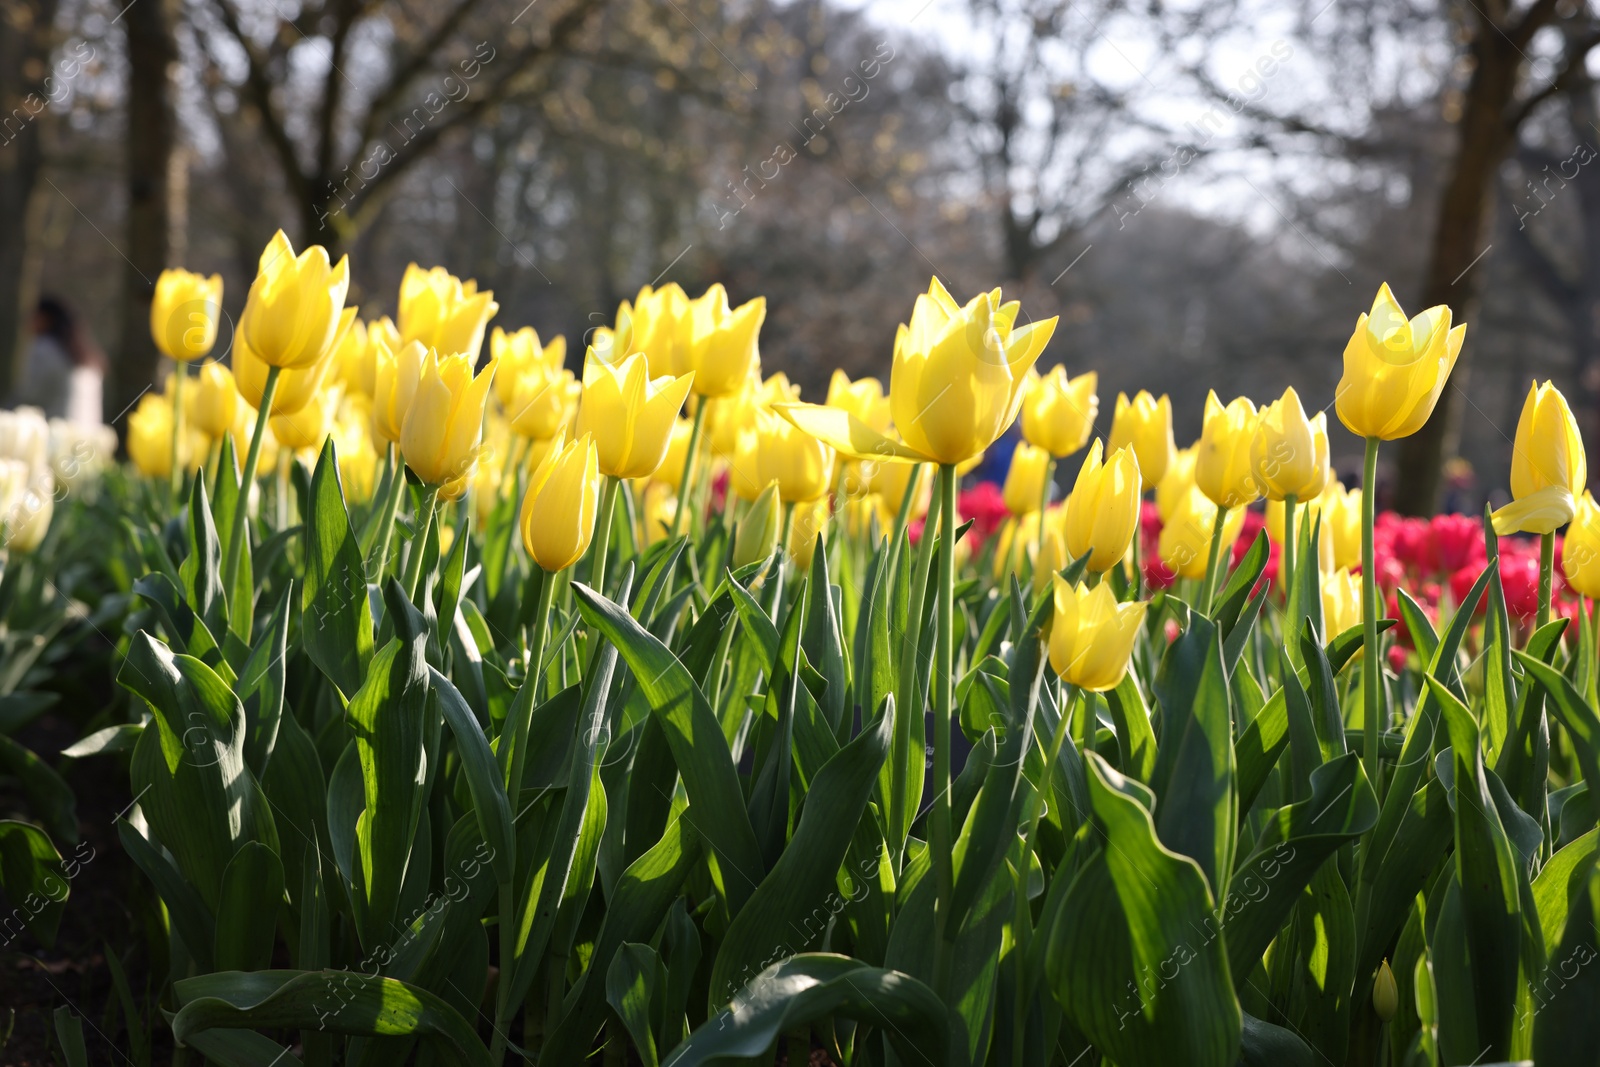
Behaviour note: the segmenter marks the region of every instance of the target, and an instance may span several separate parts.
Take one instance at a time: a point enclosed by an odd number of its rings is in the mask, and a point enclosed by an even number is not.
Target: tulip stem
[[[604,597],[607,561],[619,478],[606,475],[601,489],[590,570],[590,586]]]
[[[223,588],[231,596],[234,592],[242,555],[243,540],[248,534],[247,518],[250,490],[253,485],[259,461],[262,441],[268,422],[281,371],[281,367],[269,366],[262,392],[260,407],[241,477],[239,495],[235,508],[226,557]]]
[[[690,437],[680,477],[678,499],[679,503],[674,512],[671,536],[676,538],[682,531],[683,518],[688,509],[691,498],[692,480],[695,473],[695,461],[702,433],[709,398],[697,397]]]
[[[558,581],[559,574],[546,571],[534,564],[539,576],[539,590],[524,684],[537,687],[540,682],[540,668],[545,649],[550,611]],[[535,687],[532,700],[515,702],[512,710],[523,709],[507,722],[506,729],[510,731],[511,754],[508,767],[507,790],[515,812],[526,759],[526,751],[533,707],[539,703],[539,690]]]
[[[1550,621],[1552,612],[1552,601],[1554,558],[1554,532],[1548,532],[1541,536],[1539,575],[1539,594],[1537,614],[1537,627],[1542,627]]]
[[[1376,593],[1374,536],[1377,468],[1379,438],[1370,435],[1366,439],[1362,491],[1362,601],[1363,635],[1362,680],[1363,703],[1364,763],[1369,782],[1381,800],[1383,793],[1380,775],[1379,720],[1381,670],[1378,628],[1378,610]]]
[[[1283,637],[1285,648],[1290,651],[1291,660],[1298,661],[1296,636],[1298,627],[1295,575],[1296,561],[1296,517],[1297,501],[1294,494],[1287,494],[1283,502],[1284,516],[1281,576],[1284,591],[1285,605]]]
[[[1208,561],[1200,601],[1202,612],[1209,616],[1211,612],[1219,576],[1221,544],[1224,536],[1224,529],[1229,509],[1223,506],[1217,506],[1208,553]]]
[[[187,375],[188,363],[178,359],[174,371],[171,428],[171,463],[170,478],[172,497],[175,505],[180,501],[185,474],[184,464],[180,457],[180,443],[184,438],[183,386]]]
[[[412,550],[408,560],[405,585],[408,597],[415,601],[422,570],[422,564],[427,544],[439,503],[439,488],[430,486],[424,489],[424,501],[412,546]]]
[[[1048,458],[1044,477],[1042,481],[1040,500],[1041,532],[1041,545],[1043,537],[1043,519],[1048,512],[1056,464],[1056,459],[1052,456]]]
[[[392,540],[396,513],[405,491],[406,482],[404,461],[399,457],[398,444],[392,442],[389,446],[392,476],[388,489],[387,497],[382,504],[383,509],[375,565],[371,575],[373,582],[380,582],[387,563]]]
[[[922,471],[922,463],[912,463],[912,470],[903,493],[896,519],[893,541],[891,547],[899,544],[908,526]],[[929,514],[928,519],[932,521],[933,516]]]
[[[934,962],[935,991],[940,993],[946,985],[949,960],[949,941],[957,933],[948,914],[953,886],[952,814],[949,794],[951,765],[951,718],[953,699],[953,604],[956,519],[955,498],[956,471],[952,464],[939,465],[940,529],[939,581],[936,606],[936,652],[934,701],[933,804],[929,822],[929,840],[936,876],[936,938]],[[931,533],[925,527],[924,538]]]
[[[907,802],[913,760],[912,721],[921,721],[925,713],[926,701],[920,681],[920,644],[934,530],[941,508],[940,498],[936,495],[931,501],[911,573],[906,629],[901,640],[896,695],[895,741],[891,751],[890,846],[896,871],[899,871],[910,821]],[[892,551],[897,551],[904,539],[907,508],[903,509]],[[915,769],[921,771],[925,755],[920,744],[915,749]],[[920,464],[911,476],[913,484],[920,472]],[[899,565],[904,568],[906,561],[902,554]]]

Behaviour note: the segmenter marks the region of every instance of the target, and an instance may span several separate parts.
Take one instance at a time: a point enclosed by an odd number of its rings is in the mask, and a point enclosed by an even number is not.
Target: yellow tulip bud
[[[389,317],[385,316],[376,321],[365,323],[362,336],[363,347],[359,354],[349,350],[347,362],[342,363],[341,379],[352,392],[370,398],[376,395],[376,379],[378,359],[380,351],[398,352],[401,347],[398,331]],[[341,356],[347,353],[346,344],[341,344],[339,350]],[[352,333],[357,328],[353,322]]]
[[[1544,385],[1532,384],[1519,419],[1512,456],[1510,479],[1513,502],[1491,515],[1495,532],[1502,535],[1514,532],[1549,534],[1572,519],[1577,495],[1585,490],[1587,478],[1586,456],[1582,439],[1564,396],[1548,380]]]
[[[1064,366],[1058,364],[1048,375],[1031,384],[1024,397],[1021,414],[1023,435],[1031,443],[1059,459],[1086,447],[1100,409],[1097,393],[1098,375],[1092,371],[1069,380]]]
[[[677,418],[674,423],[665,458],[653,477],[655,481],[667,485],[674,495],[679,489],[693,431],[693,424],[689,419]]]
[[[193,423],[195,427],[214,439],[219,438],[231,428],[236,420],[241,401],[233,374],[226,366],[214,361],[200,365],[197,375],[196,390],[186,409],[186,415]]]
[[[13,458],[0,459],[0,548],[27,554],[38,548],[48,530],[53,511],[55,481],[47,468],[33,469],[25,461]]]
[[[999,289],[981,294],[961,307],[935,277],[927,292],[918,296],[909,323],[897,331],[891,378],[890,398],[894,424],[908,446],[937,463],[959,464],[981,453],[1003,434],[1017,417],[1026,376],[1054,332],[1056,317],[1016,328],[1018,302],[1001,303]]]
[[[796,504],[791,523],[787,551],[797,569],[806,570],[810,568],[819,539],[825,536],[830,514],[830,506],[827,498],[823,496],[812,501]]]
[[[1351,568],[1359,565],[1361,557],[1361,536],[1362,490],[1358,488],[1347,490],[1335,480],[1319,499],[1325,528],[1325,536],[1332,546],[1334,566],[1338,568]]]
[[[1202,436],[1196,446],[1193,475],[1195,485],[1216,505],[1229,508],[1238,508],[1248,505],[1260,496],[1261,491],[1253,472],[1251,458],[1252,442],[1258,434],[1259,415],[1253,403],[1245,397],[1235,398],[1224,408],[1213,390],[1206,399]]]
[[[546,572],[555,573],[572,565],[586,553],[593,537],[602,482],[598,466],[598,454],[592,438],[586,435],[567,443],[559,433],[552,441],[531,477],[522,503],[519,524],[524,547],[536,563]]]
[[[733,549],[733,567],[740,568],[770,557],[777,546],[781,525],[781,509],[778,487],[774,482],[764,489],[739,522],[735,534]]]
[[[826,494],[831,484],[835,453],[832,448],[770,412],[764,410],[757,413],[756,424],[757,476],[761,482],[778,484],[780,499],[785,503],[813,501]],[[736,454],[735,463],[741,462]]]
[[[1415,434],[1429,418],[1458,357],[1465,333],[1465,325],[1451,327],[1451,310],[1443,304],[1427,309],[1408,321],[1386,284],[1381,286],[1369,313],[1361,315],[1344,352],[1342,376],[1336,390],[1336,411],[1346,427],[1359,436],[1392,440]]]
[[[1053,579],[1054,610],[1049,642],[1049,657],[1052,668],[1067,682],[1093,692],[1103,692],[1115,688],[1126,674],[1128,663],[1148,606],[1146,602],[1118,603],[1108,584],[1103,582],[1090,589],[1082,583],[1074,585],[1056,574]]]
[[[430,349],[414,396],[403,421],[399,442],[405,462],[424,484],[437,487],[470,474],[477,457],[488,393],[497,366],[492,362],[473,377],[471,356],[460,354],[441,356]]]
[[[369,327],[358,317],[352,320],[350,327],[338,341],[330,358],[336,368],[330,375],[330,380],[350,390],[370,396],[370,388],[373,378],[373,369],[369,362],[371,350],[368,338]]]
[[[1352,576],[1348,569],[1342,567],[1323,577],[1321,583],[1321,597],[1324,622],[1323,640],[1327,641],[1353,627],[1360,626],[1363,620],[1361,583],[1359,576]]]
[[[719,283],[713,285],[699,298],[693,301],[689,313],[688,369],[694,372],[694,391],[702,397],[724,397],[739,391],[748,377],[759,369],[759,332],[766,315],[765,297],[757,297],[734,310],[730,309],[725,288]]]
[[[547,344],[541,344],[538,333],[531,327],[524,327],[514,332],[508,332],[497,326],[491,332],[490,343],[491,358],[500,366],[494,385],[494,393],[501,406],[508,409],[513,408],[513,393],[521,376],[532,373],[545,375],[558,374],[565,367],[566,343],[564,336],[557,335]]]
[[[540,366],[523,371],[514,381],[505,409],[511,430],[521,437],[537,439],[548,439],[570,424],[576,411],[582,390],[571,372],[563,368],[552,372]],[[504,373],[504,368],[496,376],[497,392]]]
[[[238,332],[262,363],[286,369],[304,369],[320,362],[333,350],[354,317],[354,308],[344,308],[348,287],[348,256],[330,268],[327,250],[315,244],[297,256],[289,240],[280,229],[260,256],[259,272],[250,289]]]
[[[1033,593],[1038,594],[1044,590],[1058,573],[1071,562],[1059,524],[1047,518],[1043,525],[1043,534],[1035,557],[1032,581]]]
[[[1131,402],[1124,393],[1119,393],[1114,410],[1112,426],[1106,448],[1111,451],[1129,446],[1137,456],[1144,490],[1151,489],[1160,482],[1175,450],[1170,399],[1164,393],[1158,400],[1146,391],[1140,391]]]
[[[751,502],[758,498],[767,486],[761,481],[760,436],[755,428],[742,431],[738,436],[738,443],[728,461],[730,487],[739,500]]]
[[[1373,984],[1372,1001],[1374,1011],[1382,1022],[1387,1023],[1394,1017],[1398,1007],[1398,992],[1395,980],[1387,959],[1383,959]]]
[[[640,544],[646,547],[664,539],[670,532],[676,511],[677,501],[672,489],[664,483],[658,481],[647,483],[639,497],[638,514],[643,536]]]
[[[992,573],[995,580],[1001,583],[1008,574],[1021,573],[1022,565],[1035,559],[1039,550],[1041,529],[1040,514],[1036,511],[1028,515],[1008,517],[998,528],[995,551],[992,561]]]
[[[157,279],[150,310],[151,332],[157,346],[167,357],[183,362],[201,359],[210,353],[216,339],[223,286],[219,273],[207,277],[181,269],[166,269]]]
[[[1171,517],[1164,522],[1158,542],[1158,554],[1163,564],[1181,578],[1204,579],[1209,562],[1218,508],[1199,488],[1191,488],[1176,507]],[[1229,551],[1242,528],[1244,509],[1230,509],[1223,523],[1222,540],[1219,553]]]
[[[684,375],[691,370],[691,304],[681,287],[675,281],[658,290],[649,285],[643,286],[632,304],[622,301],[613,337],[626,339],[628,347],[626,352],[612,351],[607,357],[609,362],[618,362],[629,354],[643,354],[653,377]]]
[[[615,366],[599,358],[591,347],[585,362],[582,395],[574,433],[594,435],[601,471],[611,477],[634,478],[653,475],[664,461],[674,423],[692,384],[693,376],[650,379],[647,361],[639,354],[631,355]]]
[[[169,478],[172,470],[172,425],[173,413],[170,398],[161,393],[147,392],[141,398],[136,408],[129,416],[126,446],[129,455],[137,468],[145,475],[157,478]],[[190,425],[179,443],[179,461],[186,468],[196,464],[208,445],[205,435]]]
[[[1199,447],[1198,443],[1187,448],[1175,450],[1167,470],[1155,488],[1155,501],[1158,513],[1164,522],[1168,521],[1182,503],[1190,488],[1195,487]]]
[[[370,415],[359,405],[350,403],[348,396],[346,404],[332,428],[338,460],[340,478],[346,501],[350,503],[364,503],[371,499],[375,487],[378,459],[367,428]]]
[[[1074,559],[1089,553],[1088,569],[1102,573],[1117,564],[1126,553],[1138,529],[1141,481],[1139,462],[1132,448],[1121,448],[1113,452],[1108,462],[1102,463],[1102,444],[1096,439],[1078,473],[1072,492],[1067,501],[1064,532],[1067,549]]]
[[[478,292],[475,280],[462,281],[440,266],[425,271],[413,262],[408,265],[401,281],[398,305],[398,329],[403,343],[417,341],[445,356],[464,353],[474,365],[480,352],[487,321],[499,310],[491,291]]]
[[[890,421],[890,405],[877,378],[865,377],[852,382],[843,370],[835,369],[831,378],[825,405],[847,411],[879,433],[887,432]]]
[[[1273,500],[1283,500],[1292,495],[1303,502],[1319,494],[1330,476],[1325,414],[1320,412],[1308,419],[1294,387],[1288,387],[1281,398],[1263,409],[1249,452],[1255,480],[1262,494]]]
[[[340,401],[339,391],[337,387],[318,390],[307,404],[292,413],[272,415],[269,425],[280,446],[295,451],[320,448],[331,430],[334,416]]]
[[[413,401],[428,351],[420,342],[411,342],[396,350],[389,350],[386,341],[380,341],[376,352],[375,387],[372,416],[374,435],[386,444],[398,442],[406,415]]]
[[[884,509],[892,520],[898,517],[909,481],[914,472],[921,471],[912,501],[908,523],[924,516],[930,507],[933,488],[936,479],[930,470],[923,470],[920,464],[884,460],[876,461],[863,461],[863,471],[867,476],[868,490],[878,496]]]
[[[1562,567],[1568,583],[1581,597],[1600,597],[1600,508],[1587,488],[1578,499],[1564,539],[1562,555]]]
[[[1044,496],[1051,458],[1049,451],[1021,441],[1016,445],[1003,487],[1003,499],[1008,510],[1014,515],[1020,516],[1039,511]]]

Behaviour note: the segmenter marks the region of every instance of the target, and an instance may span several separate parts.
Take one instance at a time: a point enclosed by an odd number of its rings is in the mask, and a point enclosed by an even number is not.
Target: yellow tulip
[[[1196,487],[1196,470],[1199,448],[1198,443],[1187,448],[1175,450],[1167,470],[1155,488],[1155,501],[1158,513],[1164,522],[1168,521],[1182,503],[1190,488]]]
[[[309,365],[281,370],[272,400],[271,415],[291,414],[306,406],[323,387],[336,369],[331,359],[324,359]],[[252,408],[259,410],[263,398],[269,367],[242,334],[235,337],[232,354],[235,383],[242,400]],[[346,328],[354,319],[354,308],[344,310],[343,320]]]
[[[331,352],[354,317],[355,308],[345,308],[348,285],[348,256],[330,268],[327,250],[315,244],[297,256],[289,240],[280,229],[260,256],[258,274],[251,286],[237,332],[263,363],[288,370],[307,368],[322,361]]]
[[[330,377],[348,389],[371,396],[370,388],[373,376],[369,361],[371,354],[367,325],[358,317],[352,320],[350,327],[337,342],[331,357],[336,369]]]
[[[1260,493],[1272,500],[1283,500],[1291,495],[1304,502],[1321,493],[1329,477],[1329,452],[1325,414],[1320,412],[1308,419],[1294,387],[1288,387],[1280,398],[1264,408],[1249,448],[1250,462]]]
[[[292,413],[271,415],[269,426],[280,446],[297,452],[308,449],[320,449],[324,441],[332,430],[334,417],[340,403],[340,394],[337,387],[318,390],[307,404]]]
[[[646,483],[639,497],[638,515],[643,535],[641,545],[646,547],[664,539],[670,532],[676,511],[677,501],[672,489],[664,483],[658,481]]]
[[[172,471],[172,407],[170,399],[162,393],[147,392],[141,398],[136,408],[129,416],[126,444],[127,452],[137,468],[145,475],[157,478],[169,478]],[[207,447],[207,441],[202,433],[191,427],[179,444],[179,460],[186,468],[196,463]]]
[[[1218,508],[1199,488],[1191,488],[1181,500],[1170,519],[1164,522],[1158,542],[1158,554],[1164,566],[1183,578],[1204,579],[1208,568]],[[1244,509],[1229,509],[1223,525],[1222,541],[1218,552],[1227,552],[1236,540],[1243,525]]]
[[[761,482],[778,484],[780,500],[785,503],[813,501],[826,494],[831,484],[835,454],[832,448],[768,411],[757,412],[756,427],[756,476]],[[734,460],[735,468],[744,460],[737,453]]]
[[[1363,625],[1361,579],[1342,567],[1324,575],[1321,582],[1321,595],[1324,624],[1323,640],[1327,641],[1351,628]]]
[[[1064,365],[1057,364],[1048,375],[1032,382],[1024,397],[1021,415],[1023,436],[1031,443],[1058,458],[1063,458],[1085,447],[1093,431],[1099,408],[1097,392],[1098,374],[1092,371],[1069,379]]]
[[[826,401],[826,406],[845,410],[878,433],[887,433],[891,417],[889,400],[883,393],[882,386],[877,378],[863,377],[852,382],[843,370],[835,369],[831,378]]]
[[[1051,456],[1045,449],[1020,440],[1016,445],[1003,487],[1003,499],[1008,510],[1014,515],[1020,516],[1039,511],[1045,494]]]
[[[1532,384],[1520,416],[1513,449],[1510,478],[1513,502],[1493,513],[1492,522],[1497,535],[1519,532],[1549,534],[1572,519],[1577,495],[1585,490],[1587,478],[1586,456],[1580,432],[1564,397],[1548,380],[1544,385]]]
[[[1040,514],[1036,511],[1028,515],[1008,517],[998,529],[992,565],[992,575],[998,583],[1010,574],[1020,572],[1023,563],[1033,561],[1037,556],[1040,544],[1041,528]]]
[[[1140,494],[1141,481],[1139,462],[1132,448],[1119,448],[1103,464],[1101,443],[1097,438],[1079,471],[1066,506],[1064,533],[1067,548],[1074,560],[1089,553],[1088,569],[1102,573],[1122,561],[1138,529],[1141,499]]]
[[[237,421],[230,432],[236,457],[242,469],[259,416],[249,405],[241,405]],[[275,470],[278,464],[278,443],[269,422],[263,431],[257,470],[258,474]]]
[[[1565,535],[1562,557],[1562,567],[1568,583],[1581,597],[1600,597],[1600,508],[1589,491],[1585,490],[1577,502],[1572,519]]]
[[[531,476],[521,507],[519,525],[524,547],[535,562],[546,572],[555,573],[568,567],[584,556],[591,543],[598,511],[601,483],[597,450],[592,438],[586,435],[568,443],[560,433],[551,442],[543,458]]]
[[[1071,562],[1059,523],[1047,520],[1043,525],[1043,533],[1034,562],[1032,586],[1034,594],[1042,592],[1055,576]]]
[[[798,570],[809,570],[820,537],[825,537],[830,513],[829,500],[824,496],[812,501],[799,503],[795,506],[791,523],[787,552]]]
[[[217,273],[207,277],[181,269],[166,269],[157,278],[150,310],[150,328],[157,347],[168,357],[181,362],[190,362],[203,358],[210,353],[216,339],[223,286],[222,277]]]
[[[1144,490],[1152,489],[1160,482],[1175,450],[1170,399],[1165,393],[1158,400],[1147,391],[1140,391],[1131,402],[1124,393],[1119,393],[1114,410],[1112,425],[1106,448],[1111,451],[1129,446],[1137,456]]]
[[[406,415],[410,409],[429,350],[419,342],[409,342],[397,350],[389,350],[386,341],[381,341],[376,353],[375,386],[373,405],[373,428],[375,436],[386,444],[399,442]]]
[[[470,474],[477,457],[488,393],[497,366],[492,361],[474,378],[471,355],[457,354],[441,356],[430,350],[419,383],[402,425],[399,443],[405,462],[424,484],[437,487]]]
[[[688,365],[684,369],[694,371],[694,391],[702,397],[724,397],[739,391],[745,381],[759,366],[759,332],[766,315],[765,297],[758,297],[731,311],[725,288],[719,283],[713,285],[700,297],[691,302],[689,321]]]
[[[732,562],[736,569],[766,559],[771,556],[777,546],[781,527],[781,510],[778,487],[774,482],[765,488],[740,520],[735,533]]]
[[[649,285],[642,287],[631,306],[624,300],[618,315],[619,326],[614,335],[629,337],[629,350],[624,353],[611,353],[612,362],[629,355],[642,352],[654,376],[681,375],[691,370],[691,303],[680,286],[674,282],[658,290]]]
[[[1193,474],[1194,483],[1215,505],[1232,509],[1248,505],[1262,494],[1253,472],[1251,458],[1252,442],[1258,434],[1259,415],[1253,403],[1245,397],[1237,397],[1224,407],[1212,390],[1206,398],[1202,435],[1196,447]]]
[[[883,506],[891,518],[898,518],[910,478],[919,465],[899,462],[881,461],[863,464],[864,470],[868,475],[867,483],[869,490],[879,496]],[[912,500],[908,522],[924,517],[930,505],[935,478],[926,470],[919,477],[917,490]]]
[[[846,498],[839,506],[838,513],[846,535],[859,541],[874,537],[873,523],[877,523],[879,536],[892,525],[893,517],[884,507],[881,499],[876,494]]]
[[[1344,353],[1342,376],[1336,390],[1336,411],[1346,427],[1359,436],[1391,440],[1415,434],[1429,418],[1459,354],[1466,330],[1465,324],[1452,328],[1450,307],[1439,304],[1408,320],[1386,284],[1382,284],[1369,313],[1360,316]]]
[[[748,502],[756,500],[767,486],[761,479],[760,436],[758,430],[751,428],[740,432],[735,450],[728,460],[729,487],[739,499]]]
[[[1350,568],[1358,566],[1361,558],[1361,521],[1362,505],[1360,488],[1347,490],[1335,480],[1319,499],[1327,540],[1331,543],[1335,568]]]
[[[478,292],[475,280],[462,281],[440,266],[425,271],[413,262],[408,265],[401,281],[398,305],[398,329],[403,343],[417,341],[445,356],[464,353],[474,365],[480,352],[487,321],[499,310],[491,291]]]
[[[1339,547],[1336,543],[1338,535],[1333,525],[1336,510],[1340,522],[1350,521],[1341,513],[1344,508],[1342,487],[1335,483],[1329,489],[1308,501],[1301,502],[1296,514],[1296,537],[1314,521],[1318,522],[1319,564],[1323,572],[1330,572],[1340,566],[1358,566],[1360,555],[1359,496],[1356,501],[1354,562],[1340,562]],[[1285,501],[1268,500],[1265,508],[1264,523],[1270,540],[1282,546],[1285,538]]]
[[[536,439],[550,438],[570,424],[577,407],[582,390],[571,371],[562,368],[553,372],[541,367],[535,367],[524,371],[515,377],[505,409],[511,430],[521,437]],[[504,368],[495,376],[497,392],[504,375]]]
[[[542,344],[536,330],[528,326],[510,333],[496,325],[490,336],[490,355],[500,366],[494,385],[494,393],[501,406],[508,409],[513,408],[513,393],[522,375],[531,373],[558,374],[565,367],[566,341],[564,336],[558,335],[547,344]]]
[[[347,396],[345,406],[334,423],[331,431],[335,441],[340,479],[346,501],[350,503],[364,503],[371,499],[375,487],[378,459],[367,428],[370,415],[359,405],[351,403]]]
[[[397,329],[387,315],[365,325],[365,347],[358,359],[352,358],[354,369],[344,377],[346,384],[357,393],[370,398],[375,397],[377,387],[376,378],[379,353],[386,349],[391,353],[400,351],[402,347]]]
[[[194,397],[188,404],[186,414],[195,427],[214,439],[218,439],[235,424],[241,401],[233,374],[228,368],[217,362],[213,361],[201,365],[197,374],[197,386]]]
[[[737,392],[708,401],[705,430],[710,439],[713,452],[719,456],[732,457],[737,449],[739,434],[754,425],[757,411],[775,408],[777,404],[797,402],[801,388],[792,384],[783,372],[777,372],[763,380],[753,373]]]
[[[633,354],[615,365],[600,359],[591,347],[585,361],[582,397],[576,422],[576,435],[592,434],[596,444],[601,472],[613,477],[634,478],[655,474],[665,457],[674,423],[692,384],[693,374],[675,378],[650,379],[648,364],[641,354]]]
[[[692,434],[692,421],[678,417],[674,423],[665,458],[653,477],[656,482],[667,485],[673,494],[678,491]]]
[[[1049,657],[1052,668],[1066,681],[1088,691],[1102,692],[1115,688],[1125,676],[1132,651],[1148,607],[1147,602],[1118,603],[1108,584],[1103,582],[1090,589],[1082,582],[1075,585],[1056,575],[1053,580],[1054,611],[1049,642]]]

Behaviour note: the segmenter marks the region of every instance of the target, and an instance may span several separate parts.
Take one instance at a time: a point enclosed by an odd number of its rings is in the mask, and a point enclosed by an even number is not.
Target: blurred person
[[[33,340],[14,403],[39,407],[49,418],[64,418],[79,425],[96,426],[103,422],[102,393],[106,363],[104,355],[84,325],[62,300],[48,295],[40,298],[32,319]]]

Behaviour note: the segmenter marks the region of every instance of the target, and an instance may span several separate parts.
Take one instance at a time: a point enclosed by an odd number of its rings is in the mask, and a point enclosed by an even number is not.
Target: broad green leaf
[[[172,925],[199,966],[209,971],[211,965],[211,950],[214,938],[214,922],[212,913],[193,886],[141,832],[125,819],[117,822],[118,837],[125,851],[150,881],[168,910]]]
[[[1531,1009],[1534,1013],[1533,1048],[1534,1061],[1539,1064],[1593,1064],[1600,1060],[1594,1036],[1595,1009],[1600,1000],[1600,895],[1600,870],[1591,859],[1582,864],[1587,873],[1576,878],[1569,916],[1559,942],[1553,945],[1545,973],[1531,990]]]
[[[440,703],[445,719],[454,735],[473,804],[473,812],[481,836],[493,849],[497,881],[508,884],[511,879],[511,860],[514,854],[510,805],[492,751],[477,721],[454,685],[436,669],[429,668],[429,678]]]
[[[607,970],[606,985],[607,1001],[622,1021],[633,1043],[633,1049],[640,1056],[644,1067],[658,1067],[659,1059],[652,1024],[652,1004],[662,996],[665,976],[660,958],[652,947],[646,944],[624,943]]]
[[[30,750],[11,738],[0,734],[0,767],[18,779],[34,811],[38,812],[53,837],[69,843],[79,840],[76,815],[76,798],[72,789],[56,770]]]
[[[1543,940],[1547,946],[1556,946],[1561,939],[1569,913],[1569,902],[1582,893],[1582,880],[1587,877],[1588,863],[1595,854],[1600,830],[1591,830],[1557,852],[1541,869],[1532,884]],[[1552,949],[1552,959],[1560,954]]]
[[[218,970],[260,970],[270,963],[277,925],[277,916],[284,889],[283,866],[272,850],[257,842],[246,842],[234,855],[224,873],[215,926],[214,964]]]
[[[1121,768],[1125,775],[1148,784],[1153,774],[1157,759],[1157,747],[1148,709],[1133,672],[1129,671],[1117,687],[1106,694],[1117,736]]]
[[[307,519],[307,548],[301,610],[302,643],[308,655],[344,694],[354,694],[368,676],[367,667],[373,656],[373,627],[364,560],[345,506],[333,436],[327,438],[312,477],[310,514]]]
[[[13,820],[0,821],[0,889],[12,909],[4,924],[8,943],[18,931],[12,924],[20,921],[46,949],[53,946],[61,915],[70,892],[70,882],[57,849],[44,831],[30,824]]]

